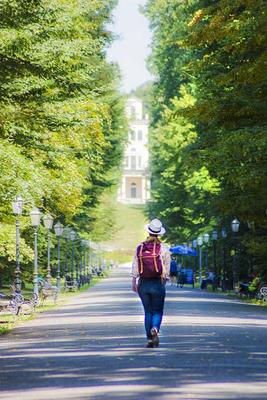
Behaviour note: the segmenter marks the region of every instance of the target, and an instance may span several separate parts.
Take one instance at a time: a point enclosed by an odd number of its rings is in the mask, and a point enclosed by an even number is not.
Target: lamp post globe
[[[203,244],[203,235],[202,237],[201,235],[197,237],[197,242],[198,246],[202,246]]]
[[[213,230],[212,233],[212,240],[214,241],[218,240],[218,234],[217,230]]]
[[[44,225],[46,229],[51,230],[53,226],[53,221],[54,221],[53,217],[49,214],[46,214],[43,218]]]
[[[206,245],[209,241],[209,237],[211,236],[207,233],[206,232],[203,236],[204,243],[206,243]]]
[[[13,213],[16,215],[21,215],[23,210],[23,204],[24,202],[22,197],[21,196],[17,196],[15,200],[12,203]]]
[[[75,241],[76,237],[76,232],[73,230],[71,230],[70,233],[70,239],[71,241]]]
[[[60,239],[63,234],[64,228],[64,226],[59,222],[57,222],[54,226],[54,230],[58,240],[58,256],[57,273],[57,285],[58,291],[60,291],[61,283],[61,277],[60,275],[61,273],[60,268],[61,270],[60,259]]]
[[[39,209],[38,208],[34,208],[36,209],[33,209],[30,213],[31,222],[33,227],[38,227],[40,223],[41,215],[41,213]]]
[[[38,298],[39,291],[38,284],[38,227],[40,223],[41,216],[41,212],[37,207],[30,212],[30,216],[32,225],[34,228],[34,271],[33,275],[34,279],[33,278],[34,289],[34,293],[37,297]]]
[[[63,225],[59,222],[57,222],[54,226],[54,230],[57,237],[61,237],[62,236],[65,229]]]
[[[235,219],[231,222],[231,226],[232,232],[237,233],[239,230],[240,222],[236,219]]]
[[[227,236],[227,232],[225,227],[224,226],[221,230],[221,236],[224,240]]]
[[[23,199],[21,196],[17,196],[15,200],[12,203],[13,212],[16,217],[16,223],[15,227],[16,231],[16,261],[15,278],[14,283],[15,289],[17,293],[21,293],[21,279],[20,258],[20,224],[19,217],[22,213],[23,209]]]

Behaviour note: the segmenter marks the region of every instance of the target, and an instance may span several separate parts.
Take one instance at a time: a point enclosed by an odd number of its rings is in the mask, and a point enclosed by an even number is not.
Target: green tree
[[[189,114],[190,119],[197,125],[200,135],[198,144],[210,173],[220,182],[221,193],[214,203],[218,214],[225,220],[237,216],[243,224],[243,232],[245,233],[244,223],[253,221],[255,229],[244,236],[247,249],[255,258],[255,262],[264,267],[266,250],[262,239],[266,236],[267,220],[266,215],[267,203],[266,158],[263,151],[267,144],[266,113],[266,74],[264,74],[264,61],[266,57],[266,15],[265,2],[260,0],[231,2],[224,0],[215,3],[203,1],[198,2],[199,9],[189,23],[188,37],[184,41],[185,47],[197,54],[185,67],[186,71],[195,77],[197,101]]]
[[[111,174],[120,162],[123,147],[124,129],[123,102],[117,91],[118,72],[116,66],[108,64],[106,60],[106,48],[113,39],[106,27],[115,4],[114,0],[83,0],[79,1],[49,0],[2,0],[0,8],[0,74],[0,159],[3,174],[0,180],[2,201],[1,206],[1,217],[6,224],[11,224],[11,216],[10,203],[17,193],[27,199],[26,212],[34,203],[45,211],[49,211],[64,223],[73,225],[82,232],[87,232],[90,226],[92,210],[97,204],[104,188],[114,183]],[[1,253],[4,265],[9,254],[5,245]],[[28,222],[25,226],[25,237],[29,244]]]
[[[264,65],[266,58],[266,13],[264,0],[240,0],[233,2],[229,0],[210,1],[206,0],[190,0],[183,2],[176,0],[149,0],[145,8],[145,13],[149,19],[153,34],[152,55],[149,63],[156,77],[153,93],[152,110],[152,138],[151,142],[152,158],[153,200],[149,209],[150,214],[159,214],[170,224],[169,239],[187,240],[213,226],[230,225],[230,221],[236,216],[241,220],[240,235],[244,260],[248,260],[266,272],[266,231],[267,225],[266,160],[265,153],[267,137],[266,126],[266,77]],[[195,100],[183,107],[185,91]],[[188,142],[188,131],[194,132],[194,137]],[[253,229],[248,230],[247,221]],[[173,156],[167,156],[172,149]]]

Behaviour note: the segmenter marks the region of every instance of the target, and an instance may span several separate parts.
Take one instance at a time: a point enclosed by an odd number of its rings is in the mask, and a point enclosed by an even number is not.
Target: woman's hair
[[[160,242],[160,240],[158,236],[156,235],[149,234],[149,235],[146,240],[146,242],[152,243],[156,242]]]

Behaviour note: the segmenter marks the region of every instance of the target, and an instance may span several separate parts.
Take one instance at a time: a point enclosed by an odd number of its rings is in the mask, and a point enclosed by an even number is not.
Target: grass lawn
[[[132,257],[135,249],[138,244],[145,239],[147,235],[144,229],[144,225],[148,222],[144,214],[144,206],[138,205],[129,205],[118,203],[117,205],[115,226],[118,228],[114,235],[112,239],[106,242],[102,243],[105,247],[111,250],[108,258],[113,258],[121,262],[125,262],[129,261]]]

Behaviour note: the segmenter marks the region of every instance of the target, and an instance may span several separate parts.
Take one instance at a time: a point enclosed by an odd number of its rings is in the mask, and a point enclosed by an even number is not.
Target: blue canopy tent
[[[172,254],[183,255],[193,256],[197,256],[197,251],[187,246],[181,245],[176,245],[178,246],[171,247],[170,250]]]
[[[192,284],[193,288],[194,286],[194,273],[193,269],[189,268],[181,268],[177,277],[177,285],[179,284],[181,288],[184,284]],[[197,251],[187,246],[183,245],[178,245],[170,248],[170,252],[174,255],[191,256],[196,257],[197,255]]]

